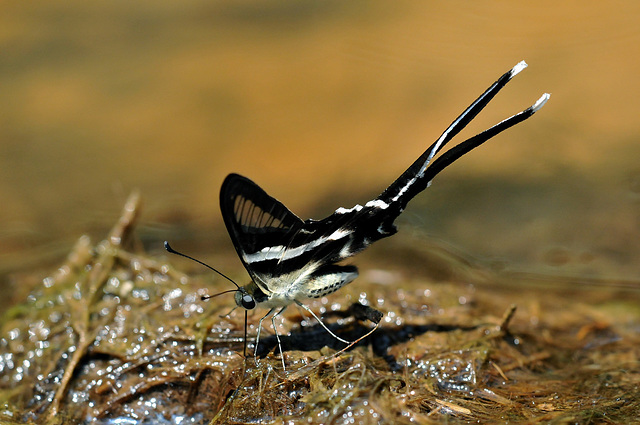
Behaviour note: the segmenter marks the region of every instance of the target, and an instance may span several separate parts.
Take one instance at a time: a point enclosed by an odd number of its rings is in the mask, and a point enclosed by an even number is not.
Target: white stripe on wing
[[[328,236],[324,236],[294,248],[290,248],[283,245],[266,247],[259,251],[251,254],[243,253],[244,260],[248,264],[269,260],[278,259],[279,261],[283,261],[291,259],[301,255],[304,253],[312,250],[326,242],[338,240],[352,234],[352,230],[338,229]]]

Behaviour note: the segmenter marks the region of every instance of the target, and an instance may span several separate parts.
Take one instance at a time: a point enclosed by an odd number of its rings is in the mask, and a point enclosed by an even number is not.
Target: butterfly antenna
[[[221,276],[229,281],[235,285],[237,289],[240,289],[239,285],[230,278],[214,268],[203,262],[199,260],[175,250],[169,245],[168,241],[165,241],[164,244],[165,249],[170,253],[182,256],[198,263],[208,268]],[[210,296],[204,296],[200,298],[204,299],[202,300],[211,298],[222,294],[231,292],[235,292],[237,290],[230,290],[226,291]]]
[[[211,295],[205,295],[201,296],[201,300],[204,301],[218,296],[221,295],[232,292],[237,292],[237,289],[231,289],[233,290],[228,290],[218,293]],[[224,316],[219,316],[222,317],[226,317]]]

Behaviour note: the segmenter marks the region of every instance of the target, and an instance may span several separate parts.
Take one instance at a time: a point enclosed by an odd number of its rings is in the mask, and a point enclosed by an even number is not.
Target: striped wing
[[[368,245],[355,229],[365,230],[362,226],[355,226],[361,217],[362,207],[337,212],[323,220],[309,220],[303,221],[277,200],[269,195],[256,184],[247,178],[236,174],[230,174],[223,183],[220,195],[220,204],[225,224],[239,256],[252,279],[268,297],[274,294],[288,294],[291,298],[323,296],[336,290],[357,277],[357,269],[353,266],[341,266],[334,263],[351,256]]]
[[[289,242],[305,223],[281,203],[269,195],[257,185],[245,177],[235,174],[230,174],[223,183],[220,194],[220,203],[223,219],[236,250],[245,267],[255,282],[260,285],[262,289],[271,292],[264,284],[270,272],[262,263],[262,259],[279,258],[283,254]]]

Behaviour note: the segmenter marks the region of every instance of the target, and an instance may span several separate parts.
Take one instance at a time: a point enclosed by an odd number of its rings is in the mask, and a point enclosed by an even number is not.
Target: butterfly
[[[339,264],[344,260],[360,252],[373,243],[396,233],[395,220],[405,209],[409,201],[429,186],[435,176],[448,166],[467,153],[503,131],[529,118],[546,103],[550,96],[546,92],[530,107],[448,150],[434,160],[435,156],[472,120],[514,76],[528,66],[523,60],[504,74],[476,99],[408,169],[377,197],[362,205],[358,204],[351,208],[337,208],[333,214],[321,220],[301,219],[250,179],[237,174],[228,175],[221,186],[220,204],[223,220],[239,257],[251,278],[247,285],[241,286],[232,281],[237,288],[223,293],[234,292],[236,305],[245,309],[245,337],[246,333],[246,311],[261,307],[269,310],[261,319],[258,326],[255,349],[257,351],[263,320],[270,316],[279,346],[283,365],[286,369],[279,335],[274,321],[290,304],[296,304],[312,315],[332,336],[345,343],[350,343],[334,334],[302,300],[323,297],[336,291],[354,280],[358,275],[358,269],[353,265]],[[165,247],[171,252],[183,255],[175,251],[165,241]]]

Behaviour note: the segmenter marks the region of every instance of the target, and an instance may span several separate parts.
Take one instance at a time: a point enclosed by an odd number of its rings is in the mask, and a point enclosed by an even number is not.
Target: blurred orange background
[[[0,16],[0,260],[0,272],[27,269],[47,259],[60,259],[83,232],[101,238],[117,217],[128,192],[139,188],[146,203],[141,232],[150,250],[161,251],[161,239],[198,239],[204,247],[210,237],[232,252],[218,209],[218,191],[224,176],[232,171],[247,175],[303,218],[321,218],[340,206],[351,207],[378,194],[413,162],[462,110],[503,73],[524,58],[529,65],[456,140],[460,141],[531,105],[544,91],[552,94],[551,100],[535,117],[501,135],[447,169],[409,208],[398,225],[408,234],[416,229],[473,257],[502,262],[518,269],[633,279],[640,276],[640,53],[639,2],[511,2],[257,1],[72,1],[66,2],[4,2]]]

